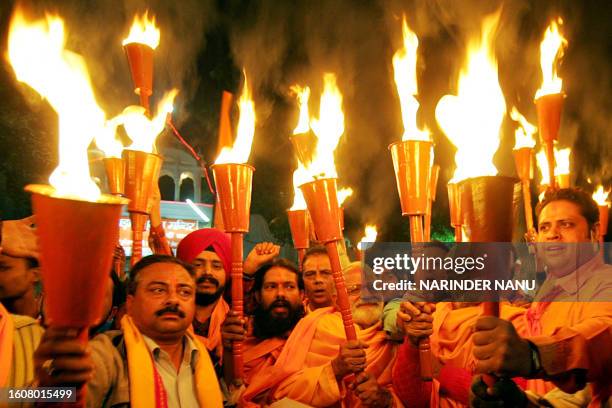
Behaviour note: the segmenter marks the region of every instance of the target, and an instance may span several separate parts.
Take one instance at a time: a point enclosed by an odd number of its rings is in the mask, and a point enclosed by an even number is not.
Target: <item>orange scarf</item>
[[[161,408],[168,405],[164,400],[165,392],[161,379],[156,371],[152,356],[141,334],[128,314],[121,321],[122,330],[126,347],[130,387],[130,398],[131,406],[135,408],[147,408],[154,407]],[[195,379],[197,399],[201,407],[223,407],[223,401],[216,375],[212,363],[204,345],[192,333],[186,333],[195,344],[198,350],[198,359],[195,369]]]
[[[230,308],[226,301],[221,297],[214,307],[210,317],[210,323],[207,337],[198,335],[197,337],[209,351],[214,351],[219,358],[222,358],[223,353],[222,346],[222,339],[221,328],[223,323]]]
[[[0,387],[7,387],[12,364],[13,350],[13,340],[14,330],[12,318],[8,312],[0,302],[0,382]]]

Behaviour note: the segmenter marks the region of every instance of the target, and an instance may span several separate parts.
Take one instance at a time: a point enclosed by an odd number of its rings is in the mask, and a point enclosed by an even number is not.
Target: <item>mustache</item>
[[[156,317],[157,316],[161,316],[166,313],[172,313],[176,314],[180,317],[182,318],[186,317],[185,313],[181,310],[179,309],[178,305],[174,305],[172,306],[168,306],[155,312]]]
[[[269,307],[268,310],[271,310],[276,307],[284,307],[290,309],[291,309],[291,305],[287,300],[281,299],[277,299],[279,300],[275,300]]]
[[[212,283],[219,287],[220,283],[219,282],[216,278],[211,275],[206,274],[201,276],[196,280],[196,284],[199,284],[207,282],[207,281]]]

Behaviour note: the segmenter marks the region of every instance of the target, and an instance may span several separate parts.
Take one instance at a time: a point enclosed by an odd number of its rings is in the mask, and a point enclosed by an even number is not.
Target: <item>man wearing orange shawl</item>
[[[183,261],[192,265],[196,273],[196,310],[193,325],[195,333],[211,353],[211,357],[216,364],[222,357],[221,332],[221,327],[230,308],[223,296],[225,288],[229,286],[231,266],[231,247],[228,235],[214,228],[206,228],[189,233],[177,246],[177,257]],[[247,257],[244,268],[245,292],[250,288],[251,276],[258,266],[272,259],[277,256],[280,248],[276,245],[269,243],[259,243]]]
[[[111,331],[98,335],[89,342],[90,352],[79,342],[76,330],[68,328],[48,328],[35,354],[34,360],[37,377],[41,386],[78,386],[87,382],[87,406],[96,407],[130,406],[135,408],[195,406],[206,407],[222,407],[222,397],[212,363],[204,345],[188,331],[194,314],[195,304],[195,292],[194,273],[190,266],[175,258],[164,255],[154,255],[143,258],[132,268],[128,285],[127,314],[121,321],[121,331]]]
[[[295,401],[315,407],[323,407],[340,405],[348,407],[371,406],[402,406],[399,400],[394,396],[391,386],[391,368],[395,353],[395,347],[388,342],[380,321],[383,302],[361,301],[361,269],[359,263],[355,263],[345,271],[346,281],[353,306],[354,320],[357,325],[359,340],[347,343],[340,314],[331,307],[319,308],[311,312],[298,323],[289,336],[277,357],[264,366],[257,367],[256,375],[251,375],[251,380],[243,394],[241,401],[244,406],[255,407],[276,402]],[[356,383],[346,387],[341,380],[349,373],[357,373]]]
[[[516,331],[508,322],[492,317],[483,317],[477,320],[473,340],[476,371],[482,373],[495,373],[511,377],[518,376],[528,378],[527,389],[537,395],[544,395],[556,386],[566,393],[575,393],[590,383],[592,398],[589,406],[598,407],[610,402],[612,383],[612,267],[603,263],[598,247],[599,212],[596,204],[589,195],[579,189],[560,189],[547,194],[536,210],[538,221],[537,254],[547,269],[547,277],[534,302],[524,316],[525,334]]]

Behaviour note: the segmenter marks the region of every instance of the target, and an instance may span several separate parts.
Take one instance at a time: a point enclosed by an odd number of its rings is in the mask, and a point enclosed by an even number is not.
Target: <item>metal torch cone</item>
[[[32,193],[33,212],[36,216],[42,278],[45,286],[45,294],[44,298],[46,322],[51,326],[63,328],[75,328],[80,330],[79,340],[86,344],[88,337],[88,329],[102,317],[104,299],[115,246],[119,236],[119,220],[123,204],[127,204],[128,200],[120,197],[104,195],[96,202],[54,197],[55,188],[45,185],[28,185],[25,190]],[[79,390],[77,406],[84,406],[84,388]]]
[[[162,164],[162,160],[161,156],[151,153],[125,149],[122,155],[125,162],[125,196],[131,200],[128,206],[128,210],[130,213],[132,233],[132,249],[131,264],[134,265],[142,256],[142,241],[149,212],[148,209],[148,203],[153,190],[152,189],[153,183],[157,183]]]
[[[535,100],[537,112],[539,132],[542,143],[545,147],[545,153],[548,161],[550,178],[549,179],[549,186],[554,189],[555,185],[554,168],[555,168],[554,147],[554,143],[558,138],[558,133],[560,125],[561,116],[565,94],[561,93],[544,95]]]
[[[249,231],[249,223],[252,188],[252,182],[254,167],[247,164],[214,164],[212,169],[219,201],[219,208],[221,212],[225,231],[231,234],[232,261],[231,282],[232,310],[241,318],[244,312],[243,287],[242,283],[243,273],[243,235]],[[235,384],[241,384],[244,376],[243,367],[243,342],[234,342],[232,347],[234,378]]]
[[[119,158],[110,157],[103,159],[104,164],[108,181],[108,185],[110,194],[117,195],[123,195],[125,190],[125,165],[123,159]]]
[[[303,164],[306,165],[312,162],[313,156],[315,152],[317,144],[317,138],[313,131],[309,130],[308,132],[297,134],[292,135],[290,138],[299,161]]]
[[[343,239],[339,218],[340,212],[337,196],[337,186],[335,178],[327,178],[313,181],[299,186],[304,196],[316,232],[317,238],[325,244],[330,261],[337,293],[337,305],[340,310],[347,340],[356,340],[357,336],[353,321],[348,295],[342,272],[337,242]]]
[[[410,228],[410,238],[412,243],[420,243],[425,241],[423,225],[425,216],[428,212],[430,183],[433,143],[428,141],[408,140],[394,143],[389,146],[391,152],[395,173],[397,186],[403,215],[409,216]],[[433,377],[432,361],[429,336],[419,341],[419,348],[421,375],[422,381],[431,381]]]
[[[147,45],[139,43],[129,43],[124,46],[129,65],[136,94],[140,96],[141,105],[146,108],[147,112],[149,111],[149,98],[152,93],[153,79],[153,56],[154,50]]]
[[[557,186],[562,189],[565,188],[569,188],[571,184],[570,179],[570,174],[560,174],[555,176]]]
[[[533,179],[533,148],[525,147],[513,150],[514,158],[518,176],[521,181],[522,192],[526,225],[526,229],[530,236],[535,232],[533,218],[533,212],[531,203],[530,180]]]
[[[309,218],[307,210],[287,210],[287,214],[294,247],[298,252],[298,259],[301,270],[302,260],[304,255],[310,244],[309,235]]]

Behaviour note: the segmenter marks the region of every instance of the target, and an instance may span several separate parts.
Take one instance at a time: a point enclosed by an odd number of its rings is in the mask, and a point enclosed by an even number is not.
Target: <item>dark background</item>
[[[186,0],[178,2],[161,1],[21,1],[29,16],[40,17],[46,11],[55,11],[65,19],[68,48],[83,55],[88,65],[98,101],[111,118],[127,105],[137,103],[121,45],[134,15],[148,8],[157,18],[162,40],[155,54],[155,99],[173,86],[180,88],[174,119],[184,137],[211,163],[216,153],[219,108],[222,89],[240,93],[242,66],[246,69],[254,91],[257,125],[250,161],[256,168],[251,212],[261,214],[281,241],[290,238],[284,209],[290,208],[293,194],[291,178],[296,164],[288,137],[297,121],[297,107],[288,87],[296,83],[311,85],[311,112],[317,114],[323,71],[335,72],[343,95],[346,129],[336,153],[340,186],[351,186],[356,192],[346,203],[346,236],[358,240],[366,222],[378,224],[382,241],[407,240],[409,223],[401,218],[388,144],[401,138],[402,124],[391,64],[392,55],[401,44],[401,15],[406,12],[409,25],[419,36],[420,121],[432,130],[436,148],[436,162],[442,167],[433,217],[433,237],[449,239],[446,184],[454,169],[454,149],[435,124],[434,109],[441,96],[452,92],[464,60],[466,40],[479,32],[483,16],[502,6],[502,12],[496,46],[500,81],[509,111],[514,104],[532,123],[536,123],[533,95],[540,84],[539,44],[550,19],[560,15],[564,20],[562,30],[569,43],[560,71],[567,96],[560,136],[560,147],[573,147],[572,175],[574,184],[592,190],[586,179],[609,186],[612,182],[611,114],[612,4],[608,1],[456,1],[452,0],[394,1],[354,1],[346,0],[306,1]],[[34,182],[45,182],[57,163],[57,118],[50,106],[31,90],[16,81],[5,56],[8,26],[15,1],[2,1],[0,9],[0,216],[6,220],[30,214],[29,198],[22,186]],[[506,117],[496,161],[500,174],[515,175],[511,154],[515,123]],[[174,143],[168,131],[159,137],[158,145]]]

